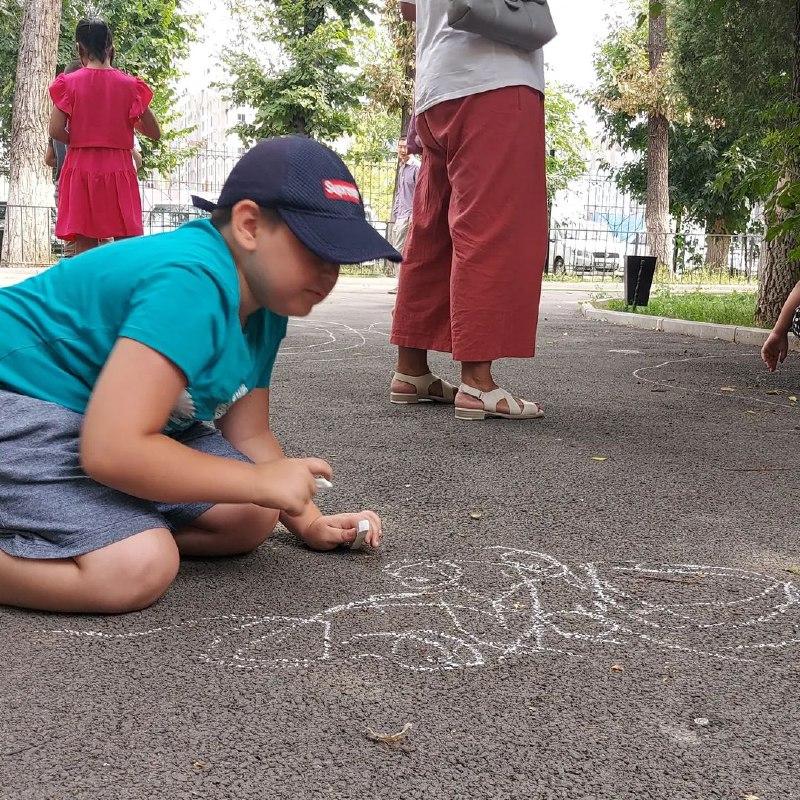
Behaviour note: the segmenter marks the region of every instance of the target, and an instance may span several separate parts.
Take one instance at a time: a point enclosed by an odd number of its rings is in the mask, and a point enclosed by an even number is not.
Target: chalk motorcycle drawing
[[[790,582],[742,569],[693,565],[622,562],[589,562],[570,568],[548,554],[500,546],[486,548],[485,558],[407,561],[387,565],[383,572],[399,584],[400,591],[378,594],[331,607],[307,617],[236,614],[191,621],[154,630],[120,634],[85,631],[50,631],[106,639],[129,639],[187,628],[227,628],[215,636],[199,657],[207,663],[247,670],[308,666],[328,662],[381,660],[415,672],[482,666],[492,661],[547,652],[575,656],[587,655],[603,645],[641,645],[720,659],[745,660],[800,644],[800,587]]]

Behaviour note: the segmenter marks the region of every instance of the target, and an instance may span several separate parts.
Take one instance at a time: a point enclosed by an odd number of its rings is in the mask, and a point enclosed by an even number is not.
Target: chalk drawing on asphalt
[[[308,616],[251,615],[233,614],[208,617],[153,629],[122,633],[83,630],[53,630],[45,633],[130,642],[145,636],[176,635],[194,628],[207,643],[200,643],[196,656],[204,663],[245,670],[309,667],[314,664],[381,661],[408,670],[423,672],[482,666],[495,661],[551,653],[567,656],[591,656],[604,646],[653,648],[717,659],[755,661],[800,644],[800,588],[792,582],[741,569],[695,565],[606,562],[584,563],[571,567],[544,553],[499,546],[487,548],[485,558],[406,561],[386,565],[383,573],[395,583],[396,590],[337,604]]]
[[[798,404],[788,400],[788,395],[793,395],[793,391],[786,391],[783,399],[778,395],[765,396],[768,388],[764,386],[738,385],[736,380],[729,377],[719,376],[718,385],[714,386],[714,378],[709,375],[709,369],[713,369],[717,362],[724,366],[729,359],[738,357],[753,362],[754,369],[763,370],[764,368],[759,355],[753,353],[741,354],[726,353],[725,355],[711,355],[667,360],[656,365],[641,367],[632,372],[633,377],[642,383],[665,390],[675,390],[695,394],[720,397],[775,407],[788,408],[796,408]],[[680,365],[699,366],[702,370],[702,374],[697,376],[700,387],[692,383],[693,374],[687,375]],[[748,376],[747,380],[753,380],[752,376]],[[728,385],[733,380],[733,386]]]

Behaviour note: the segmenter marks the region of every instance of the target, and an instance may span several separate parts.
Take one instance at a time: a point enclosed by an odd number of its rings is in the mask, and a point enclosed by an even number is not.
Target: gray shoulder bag
[[[495,41],[531,52],[541,48],[555,37],[557,32],[551,14],[547,0],[448,0],[448,23],[452,28],[478,34]]]

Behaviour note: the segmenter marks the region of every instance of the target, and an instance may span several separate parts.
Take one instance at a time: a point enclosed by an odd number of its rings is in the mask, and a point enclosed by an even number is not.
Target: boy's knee
[[[163,596],[177,575],[180,560],[178,551],[170,534],[164,530],[163,535],[145,536],[118,561],[108,578],[108,584],[103,594],[102,609],[105,613],[124,613],[141,610],[150,606]]]

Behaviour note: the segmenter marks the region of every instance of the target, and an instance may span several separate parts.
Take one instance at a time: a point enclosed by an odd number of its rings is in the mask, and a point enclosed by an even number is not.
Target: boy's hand
[[[778,364],[784,362],[787,356],[789,347],[788,334],[772,331],[764,345],[761,352],[762,359],[767,366],[770,372],[774,372]]]
[[[308,546],[316,550],[331,550],[342,545],[350,545],[356,539],[358,522],[363,519],[367,519],[370,524],[370,529],[365,538],[365,544],[376,550],[380,545],[382,537],[382,525],[379,516],[374,512],[366,510],[356,514],[343,514],[319,517],[306,528],[301,537]]]
[[[315,477],[322,476],[330,480],[333,476],[331,466],[324,460],[313,458],[284,459],[252,465],[257,474],[253,503],[261,506],[280,510],[292,515],[300,515],[316,493]]]

